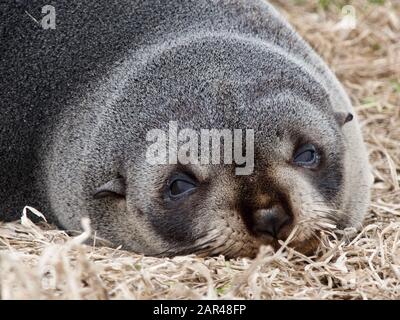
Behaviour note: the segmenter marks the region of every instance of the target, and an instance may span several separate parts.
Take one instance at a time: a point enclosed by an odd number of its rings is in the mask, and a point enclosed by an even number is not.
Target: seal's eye
[[[169,194],[172,199],[177,198],[187,194],[192,191],[197,187],[196,183],[193,179],[188,176],[183,174],[180,174],[175,176],[170,180],[169,187]]]
[[[304,145],[303,145],[295,152],[293,161],[296,165],[305,167],[309,168],[313,168],[317,167],[320,161],[320,157],[314,145],[310,144],[306,144]]]

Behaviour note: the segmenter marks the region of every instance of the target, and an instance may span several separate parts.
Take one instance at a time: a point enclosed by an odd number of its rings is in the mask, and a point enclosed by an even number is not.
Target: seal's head
[[[141,61],[129,61],[106,83],[85,100],[86,114],[69,122],[59,133],[49,168],[50,197],[60,223],[67,228],[79,227],[79,216],[89,215],[98,235],[132,250],[152,255],[172,255],[194,253],[209,255],[224,254],[231,257],[255,254],[261,244],[277,245],[279,239],[285,240],[293,232],[291,244],[301,251],[309,251],[314,247],[319,231],[328,225],[358,226],[365,211],[368,195],[368,187],[363,175],[366,156],[350,143],[360,138],[357,123],[348,111],[351,107],[340,91],[329,87],[317,71],[286,54],[280,49],[255,40],[225,34],[221,37],[204,35],[181,40],[157,51],[144,52]],[[219,161],[202,161],[201,130],[229,130],[221,141],[224,151]],[[174,135],[197,155],[198,161],[184,161],[171,155],[174,149]],[[235,129],[242,130],[243,137],[231,141],[243,143],[244,163],[237,154],[224,162],[234,147],[226,142]],[[153,163],[148,159],[149,149],[156,140],[159,144],[159,151],[165,163]],[[253,130],[255,140],[249,139],[245,129]],[[183,141],[177,132],[188,128]],[[249,174],[238,174],[238,169],[250,169]],[[68,152],[63,151],[64,140],[68,142]],[[149,131],[159,134],[149,139]],[[171,120],[178,127],[171,130]],[[119,88],[110,94],[108,88]],[[213,147],[204,153],[210,156]]]
[[[351,218],[343,212],[345,169],[344,163],[346,150],[341,129],[344,124],[352,119],[351,113],[324,114],[306,102],[284,96],[261,100],[257,103],[265,109],[263,113],[256,107],[252,109],[255,114],[251,114],[248,109],[241,119],[247,122],[245,128],[255,128],[254,146],[249,138],[250,132],[243,132],[244,149],[240,150],[246,157],[247,163],[237,164],[233,155],[233,164],[224,164],[225,155],[235,148],[236,138],[228,139],[230,131],[216,130],[207,142],[211,148],[220,137],[221,145],[232,142],[221,154],[221,164],[212,164],[212,153],[209,158],[210,163],[201,164],[202,156],[199,148],[199,161],[193,158],[191,163],[179,163],[179,142],[182,131],[178,130],[178,160],[176,164],[149,164],[152,159],[136,159],[131,165],[136,170],[130,170],[118,178],[110,181],[96,189],[94,197],[100,203],[105,201],[116,206],[108,210],[121,213],[121,209],[126,210],[123,215],[127,229],[123,234],[127,245],[134,244],[131,249],[136,249],[137,240],[142,238],[144,253],[160,255],[171,255],[193,253],[212,255],[223,254],[229,256],[254,255],[261,244],[271,244],[276,247],[279,239],[285,240],[296,227],[291,245],[304,252],[310,252],[318,242],[319,231],[329,225],[347,225]],[[168,130],[160,131],[157,140],[172,142],[171,123]],[[198,128],[199,135],[195,140],[195,148],[205,141],[200,141],[206,131]],[[248,169],[253,161],[255,167],[239,175],[237,168]],[[122,221],[116,225],[114,215],[112,221],[103,221],[110,226],[123,225]],[[109,226],[107,237],[115,237],[114,229]],[[298,114],[299,107],[307,110],[308,116]],[[279,116],[279,110],[285,104],[285,117]],[[171,152],[167,145],[159,145],[161,151]],[[134,225],[130,224],[129,214],[135,214]],[[268,117],[265,121],[253,121],[252,119]],[[126,236],[129,229],[135,231]],[[187,129],[188,122],[181,127]]]

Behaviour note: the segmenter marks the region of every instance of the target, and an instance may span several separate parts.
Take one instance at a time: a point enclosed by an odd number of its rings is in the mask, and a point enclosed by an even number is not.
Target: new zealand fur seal
[[[82,217],[89,217],[98,235],[126,249],[149,255],[168,256],[191,253],[206,255],[224,254],[229,257],[253,255],[261,244],[276,244],[278,239],[286,239],[295,227],[299,229],[291,244],[300,250],[308,251],[326,221],[339,227],[359,227],[368,208],[371,179],[367,154],[357,119],[344,89],[323,61],[270,4],[262,0],[84,0],[51,0],[53,8],[53,28],[44,28],[40,23],[47,0],[20,0],[0,3],[0,44],[0,217],[4,220],[15,219],[25,205],[33,206],[62,228],[79,230]],[[150,142],[145,138],[150,130],[168,131],[172,120],[181,129],[249,129],[254,130],[254,167],[250,175],[236,175],[237,164],[172,163],[151,165],[145,158]]]

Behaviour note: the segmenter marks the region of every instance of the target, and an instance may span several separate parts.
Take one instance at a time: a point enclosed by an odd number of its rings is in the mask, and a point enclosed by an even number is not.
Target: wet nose
[[[254,214],[254,230],[258,233],[265,233],[270,235],[276,238],[278,237],[279,233],[285,225],[289,224],[290,220],[290,217],[285,210],[281,205],[275,205],[270,208],[257,210]]]

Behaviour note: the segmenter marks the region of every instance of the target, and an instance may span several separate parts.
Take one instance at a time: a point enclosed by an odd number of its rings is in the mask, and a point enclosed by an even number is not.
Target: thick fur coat
[[[99,235],[127,248],[149,254],[172,254],[194,252],[231,255],[252,254],[264,240],[248,230],[253,221],[249,216],[255,207],[266,206],[272,194],[282,194],[296,221],[306,218],[318,226],[317,206],[323,207],[327,217],[341,227],[360,226],[369,203],[370,174],[367,155],[357,119],[343,125],[337,115],[355,113],[343,88],[327,66],[270,4],[262,0],[96,0],[22,1],[0,3],[0,75],[0,218],[8,220],[18,217],[24,205],[33,206],[63,228],[79,230],[81,217],[88,216]],[[163,187],[176,166],[150,166],[144,159],[147,131],[154,128],[167,129],[169,121],[177,121],[181,128],[251,128],[255,130],[255,170],[251,176],[235,177],[229,166],[191,166],[187,168],[200,181],[198,191],[182,203],[164,203]],[[286,164],[295,144],[303,140],[313,142],[323,148],[324,162],[319,172],[309,173]],[[93,193],[100,186],[114,179],[123,179],[126,190],[122,197],[93,198]],[[31,16],[40,21],[42,6],[52,4],[56,13],[56,29],[43,29]],[[298,241],[303,244],[313,232],[305,229]]]

